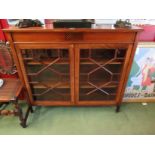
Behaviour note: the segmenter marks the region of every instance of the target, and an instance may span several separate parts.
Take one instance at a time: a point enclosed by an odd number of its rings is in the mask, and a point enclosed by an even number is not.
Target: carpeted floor
[[[115,107],[56,107],[35,107],[35,114],[30,114],[28,121],[28,127],[24,129],[19,126],[18,118],[9,116],[5,117],[0,116],[0,134],[3,135],[44,135],[63,135],[61,134],[70,135],[100,135],[113,134],[111,135],[118,134],[148,134],[155,134],[155,104],[151,103],[145,106],[139,103],[130,103],[126,104],[123,104],[121,108],[121,112],[115,114]]]

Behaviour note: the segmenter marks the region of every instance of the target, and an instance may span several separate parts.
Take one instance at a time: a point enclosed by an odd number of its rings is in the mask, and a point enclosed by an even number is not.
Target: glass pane
[[[121,73],[126,53],[126,49],[111,49],[98,48],[94,49],[80,49],[80,65],[79,94],[79,100],[82,101],[89,101],[89,100],[93,101],[111,100],[115,100],[120,78]]]
[[[69,57],[69,53],[68,49],[23,49],[25,50],[21,50],[27,74],[28,80],[29,83],[32,91],[33,99],[39,101],[68,101],[70,100],[70,74]]]

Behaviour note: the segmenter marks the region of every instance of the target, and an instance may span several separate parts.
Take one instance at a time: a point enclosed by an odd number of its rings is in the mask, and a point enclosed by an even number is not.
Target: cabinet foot
[[[33,113],[34,113],[33,107],[32,106],[28,107],[30,108],[30,112]]]
[[[116,108],[116,113],[120,112],[120,105],[117,105]]]
[[[23,128],[26,128],[27,126],[27,120],[30,112],[33,113],[34,112],[32,106],[28,106],[25,117],[23,119],[20,124]]]
[[[25,121],[23,121],[19,124],[24,128],[28,127],[27,126]]]

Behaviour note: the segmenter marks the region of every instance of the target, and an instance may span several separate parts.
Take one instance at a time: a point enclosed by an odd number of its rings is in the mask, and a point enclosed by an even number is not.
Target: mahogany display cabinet
[[[20,28],[11,27],[4,30],[11,47],[14,60],[18,70],[19,76],[25,87],[29,95],[29,98],[32,105],[49,106],[110,106],[115,105],[118,112],[122,100],[126,84],[137,45],[137,36],[141,29],[137,27],[133,27],[130,29],[117,29],[109,27],[91,28],[49,28],[44,27],[40,28]]]

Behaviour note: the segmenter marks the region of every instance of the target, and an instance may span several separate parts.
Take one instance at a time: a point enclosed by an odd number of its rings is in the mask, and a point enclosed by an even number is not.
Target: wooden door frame
[[[75,96],[74,91],[74,53],[73,48],[75,47],[71,44],[65,44],[67,43],[61,44],[56,44],[50,43],[46,44],[42,43],[33,44],[29,43],[24,44],[20,43],[21,44],[16,44],[15,47],[18,54],[18,57],[19,63],[21,67],[21,71],[24,79],[25,85],[26,88],[30,99],[30,101],[32,105],[36,105],[53,106],[66,106],[73,105],[75,103],[74,100]],[[21,50],[24,49],[34,49],[32,48],[38,49],[45,48],[43,49],[54,48],[60,48],[58,49],[67,48],[69,51],[69,56],[70,74],[70,97],[71,95],[70,101],[34,101],[32,96],[32,92],[29,84],[28,81],[27,75],[23,60],[21,53]]]
[[[75,47],[75,80],[75,95],[76,93],[75,99],[75,103],[77,106],[80,105],[92,106],[97,105],[97,106],[106,105],[116,105],[120,99],[121,97],[122,99],[121,93],[119,93],[124,82],[125,78],[125,72],[126,72],[125,68],[127,68],[129,63],[130,55],[131,55],[132,47],[134,45],[126,43],[122,44],[116,43],[95,43],[91,44],[85,43],[87,44],[76,44]],[[127,49],[124,63],[122,68],[121,77],[119,81],[119,83],[116,94],[116,98],[114,100],[106,101],[108,100],[100,101],[79,101],[79,81],[80,75],[79,77],[80,69],[80,49],[83,48],[88,48],[86,49],[95,48],[103,48],[106,47],[125,47]],[[120,82],[121,81],[123,82]]]

